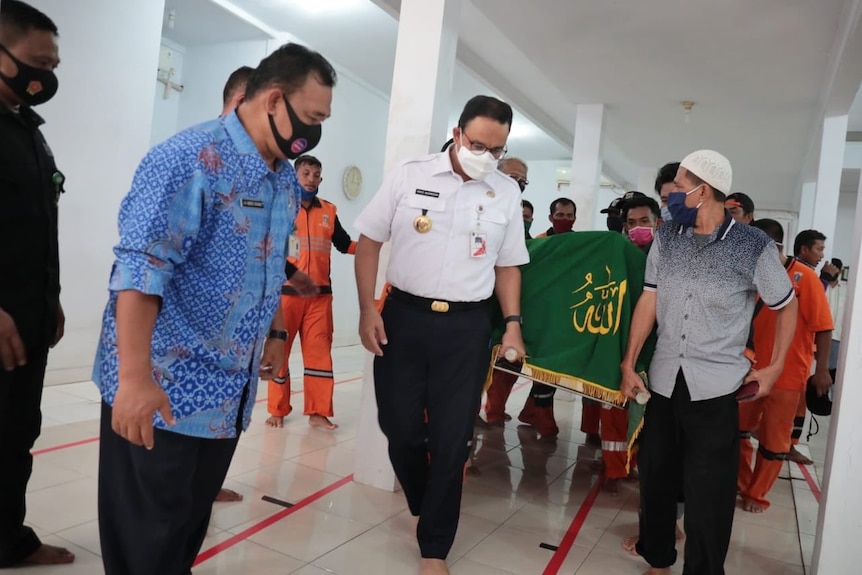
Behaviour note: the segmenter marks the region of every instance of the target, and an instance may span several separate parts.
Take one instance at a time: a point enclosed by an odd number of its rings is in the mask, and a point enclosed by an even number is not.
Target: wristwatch
[[[267,338],[271,338],[280,339],[286,341],[288,335],[286,331],[282,330],[270,330]]]
[[[520,326],[523,324],[523,320],[521,315],[511,315],[505,317],[504,320],[505,323],[513,322],[517,322]]]

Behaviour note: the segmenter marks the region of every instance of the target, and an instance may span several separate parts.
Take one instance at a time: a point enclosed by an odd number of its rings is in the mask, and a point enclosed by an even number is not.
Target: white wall
[[[170,89],[167,93],[168,97],[166,99],[166,85],[155,80],[155,74],[153,80],[154,102],[150,141],[150,145],[153,146],[167,139],[176,133],[178,124],[180,104],[180,92]],[[162,37],[160,49],[169,49],[172,55],[171,66],[176,73],[168,80],[174,84],[183,85],[183,69],[185,48]]]
[[[267,41],[262,40],[187,47],[183,59],[183,79],[184,91],[178,95],[179,109],[176,130],[180,130],[217,117],[223,108],[222,97],[224,85],[231,73],[243,65],[254,67],[267,55]]]
[[[50,355],[46,384],[89,379],[101,322],[101,315],[107,299],[107,281],[113,257],[111,250],[117,240],[116,220],[119,203],[129,187],[133,172],[148,146],[153,102],[153,89],[164,5],[163,0],[76,0],[27,0],[34,6],[48,14],[58,26],[61,64],[57,71],[61,87],[56,97],[37,110],[47,119],[43,131],[55,154],[58,167],[66,176],[66,193],[60,200],[60,245],[62,300],[67,318],[65,338]]]
[[[853,254],[853,246],[855,215],[857,199],[857,194],[852,192],[840,193],[836,225],[834,238],[827,238],[826,245],[826,252],[830,258],[835,257],[840,258],[844,264],[849,266],[849,263]]]

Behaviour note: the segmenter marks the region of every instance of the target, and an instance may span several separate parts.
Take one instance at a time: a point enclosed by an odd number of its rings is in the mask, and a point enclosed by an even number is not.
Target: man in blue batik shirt
[[[285,246],[297,212],[300,191],[294,170],[287,161],[313,148],[321,138],[321,124],[329,115],[335,72],[322,56],[296,44],[287,44],[263,60],[249,79],[245,99],[236,112],[182,132],[149,151],[136,172],[130,192],[122,202],[119,219],[120,238],[109,283],[110,297],[105,313],[94,375],[103,397],[99,476],[99,514],[102,554],[106,575],[184,575],[189,573],[205,536],[213,501],[225,477],[241,431],[249,425],[258,378],[269,379],[281,368],[285,335],[278,303],[285,278]]]

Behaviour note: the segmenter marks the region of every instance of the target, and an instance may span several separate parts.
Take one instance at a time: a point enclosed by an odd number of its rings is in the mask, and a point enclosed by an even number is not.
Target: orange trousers
[[[492,376],[492,380],[486,393],[486,397],[485,410],[488,423],[496,423],[505,421],[505,407],[514,385],[520,376],[494,369]],[[517,364],[520,368],[520,363]]]
[[[280,384],[270,381],[268,385],[268,412],[274,416],[287,416],[292,410],[290,399],[290,375],[287,363],[294,339],[299,335],[303,358],[304,376],[304,415],[333,416],[333,391],[334,387],[333,368],[331,353],[333,332],[332,295],[325,295],[309,298],[291,295],[283,295],[281,300],[283,316],[288,337],[285,343],[285,364],[278,377],[286,382]]]
[[[602,457],[605,467],[606,478],[611,479],[624,478],[628,476],[626,469],[627,455],[628,410],[615,408],[607,409],[601,407],[599,416],[601,427],[600,432]],[[636,464],[632,461],[632,468]]]
[[[766,496],[777,479],[791,446],[790,436],[801,392],[774,388],[769,395],[754,402],[742,402],[739,406],[739,419],[741,434],[738,479],[738,489],[743,498],[765,508],[770,506]],[[752,471],[752,455],[753,449],[749,435],[757,429],[759,445]]]
[[[601,403],[582,397],[582,419],[580,428],[583,433],[590,434],[599,434],[600,416],[602,409]]]

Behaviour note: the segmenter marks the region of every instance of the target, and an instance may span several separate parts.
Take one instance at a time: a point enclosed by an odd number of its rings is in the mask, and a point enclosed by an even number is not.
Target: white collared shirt
[[[514,180],[498,171],[491,174],[483,181],[472,180],[465,182],[454,171],[447,151],[404,163],[387,176],[381,188],[354,222],[354,226],[360,233],[377,242],[391,241],[391,252],[386,278],[392,286],[414,295],[450,301],[481,301],[491,296],[495,283],[495,267],[518,266],[530,262],[524,240],[524,231],[519,187]],[[473,233],[484,234],[487,252],[484,257],[471,257]],[[419,233],[414,226],[415,219],[424,211],[433,224],[428,233]]]

